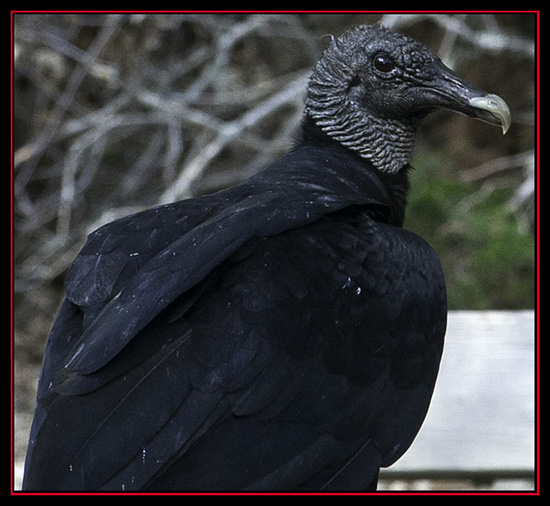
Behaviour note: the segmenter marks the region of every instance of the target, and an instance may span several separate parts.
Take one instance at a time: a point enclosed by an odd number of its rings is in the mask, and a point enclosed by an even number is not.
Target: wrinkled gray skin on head
[[[405,166],[414,147],[416,131],[422,119],[435,108],[446,108],[499,125],[506,131],[510,123],[510,113],[504,101],[495,95],[490,95],[459,78],[423,45],[378,25],[366,25],[350,30],[332,41],[318,62],[311,76],[306,97],[306,112],[325,133],[370,161],[377,169],[387,173],[395,173]]]

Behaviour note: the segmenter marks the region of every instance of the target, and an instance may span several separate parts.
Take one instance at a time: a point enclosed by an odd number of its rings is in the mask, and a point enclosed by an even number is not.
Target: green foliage
[[[478,184],[460,182],[459,175],[440,168],[445,165],[432,158],[416,160],[417,170],[413,171],[411,179],[412,186],[405,227],[425,238],[437,252],[442,263],[446,278],[450,309],[525,309],[534,307],[534,236],[521,228],[508,203],[514,192],[514,181],[495,182]]]

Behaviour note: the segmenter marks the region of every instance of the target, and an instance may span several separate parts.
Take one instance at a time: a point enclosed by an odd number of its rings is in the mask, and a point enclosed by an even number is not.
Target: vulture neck
[[[367,106],[353,100],[349,91],[353,78],[346,66],[329,51],[318,63],[310,79],[305,103],[306,113],[324,133],[369,161],[381,172],[395,174],[406,166],[415,144],[417,129],[420,121],[416,118],[401,119],[382,117],[368,110]]]
[[[327,150],[327,159],[332,159],[336,163],[345,163],[346,158],[350,156],[361,162],[364,171],[376,175],[386,190],[390,200],[389,214],[384,217],[374,212],[372,217],[378,221],[382,221],[394,226],[403,227],[408,194],[410,186],[409,181],[409,173],[412,168],[405,159],[400,169],[392,172],[387,172],[377,169],[375,165],[355,151],[344,146],[319,128],[314,120],[306,114],[303,119],[301,133],[296,146],[313,145]]]

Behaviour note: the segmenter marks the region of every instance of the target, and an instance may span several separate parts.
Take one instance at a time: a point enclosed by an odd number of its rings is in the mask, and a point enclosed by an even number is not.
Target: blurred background
[[[15,14],[14,19],[14,101],[15,343],[16,373],[17,459],[23,459],[43,347],[62,296],[65,271],[91,231],[110,221],[145,208],[222,189],[251,176],[291,148],[301,118],[307,77],[330,38],[358,24],[380,22],[427,45],[449,66],[481,88],[505,98],[512,112],[513,124],[505,137],[494,127],[445,111],[428,117],[420,132],[411,164],[415,167],[405,227],[424,237],[437,251],[446,274],[450,309],[530,309],[534,307],[535,67],[535,14],[245,14],[120,14]]]

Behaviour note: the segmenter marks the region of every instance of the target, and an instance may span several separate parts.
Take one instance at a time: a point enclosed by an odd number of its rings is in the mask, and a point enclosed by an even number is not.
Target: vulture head
[[[449,109],[500,127],[506,132],[512,122],[508,105],[497,95],[486,93],[458,76],[422,44],[379,25],[367,25],[357,27],[332,40],[315,67],[310,79],[306,99],[306,113],[323,132],[368,160],[379,170],[393,174],[406,165],[414,145],[416,130],[421,120],[429,113],[439,108]]]

